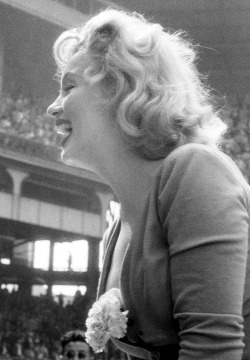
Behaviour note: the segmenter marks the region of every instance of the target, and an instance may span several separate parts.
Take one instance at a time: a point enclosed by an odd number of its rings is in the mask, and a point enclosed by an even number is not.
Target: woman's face
[[[66,345],[64,349],[63,358],[65,360],[89,360],[91,359],[90,350],[88,344],[83,342],[77,341],[75,342],[71,342],[67,344]]]
[[[105,136],[110,134],[110,120],[107,115],[107,111],[104,111],[104,105],[102,101],[104,94],[99,85],[91,85],[87,83],[83,76],[83,72],[90,63],[89,56],[77,53],[72,58],[64,70],[61,82],[60,94],[53,104],[48,108],[48,113],[56,117],[56,121],[57,131],[61,133],[64,137],[62,144],[62,160],[71,165],[83,167],[89,170],[95,171],[96,162],[101,161],[101,155],[105,141]]]

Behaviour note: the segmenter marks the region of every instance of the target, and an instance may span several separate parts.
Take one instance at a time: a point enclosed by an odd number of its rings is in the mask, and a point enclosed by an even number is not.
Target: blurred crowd
[[[60,356],[60,339],[65,332],[75,329],[80,329],[85,330],[85,322],[87,315],[88,308],[86,296],[82,296],[78,289],[72,302],[65,305],[61,296],[54,298],[46,296],[41,296],[37,297],[29,295],[25,295],[17,291],[9,292],[5,289],[0,291],[0,360],[59,360]],[[93,357],[101,360],[111,359],[116,360],[125,360],[126,356],[109,343],[104,352]]]
[[[14,100],[10,95],[1,95],[0,100],[0,132],[39,142],[45,145],[57,145],[58,137],[54,129],[54,121],[47,115],[46,110],[48,106],[48,101],[44,99],[37,99],[33,100],[20,96]]]
[[[86,299],[78,291],[75,296],[71,304],[63,305],[62,296],[57,299],[45,296],[35,297],[25,295],[17,291],[10,293],[5,289],[0,292],[0,347],[1,360],[13,357],[23,359],[52,359],[56,360],[60,351],[60,339],[63,333],[72,329],[79,328],[83,330],[87,313]]]
[[[228,99],[228,103],[224,110],[223,115],[226,122],[228,126],[228,132],[226,136],[226,140],[222,147],[225,152],[231,157],[241,170],[247,181],[250,182],[250,95],[244,95]]]

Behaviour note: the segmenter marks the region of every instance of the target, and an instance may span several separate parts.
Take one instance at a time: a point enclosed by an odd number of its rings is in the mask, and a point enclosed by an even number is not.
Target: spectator
[[[90,360],[91,358],[91,353],[89,345],[86,342],[85,337],[85,333],[82,331],[78,330],[74,330],[64,334],[61,340],[62,354],[64,360]]]

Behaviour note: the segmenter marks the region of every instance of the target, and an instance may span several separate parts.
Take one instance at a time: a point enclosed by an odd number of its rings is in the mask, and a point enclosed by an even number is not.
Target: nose
[[[61,103],[59,97],[60,99],[60,96],[48,107],[47,112],[48,115],[53,116],[55,117],[59,115],[62,111]]]

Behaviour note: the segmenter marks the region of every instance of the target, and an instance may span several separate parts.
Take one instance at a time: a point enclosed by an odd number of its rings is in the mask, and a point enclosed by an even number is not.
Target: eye
[[[66,92],[70,91],[71,90],[76,87],[74,86],[76,85],[70,84],[69,84],[65,86],[63,90]]]
[[[83,352],[79,352],[78,355],[79,360],[80,359],[84,359],[86,356],[87,355]]]
[[[65,354],[67,359],[69,359],[69,360],[74,358],[74,352],[70,351],[69,351]]]

